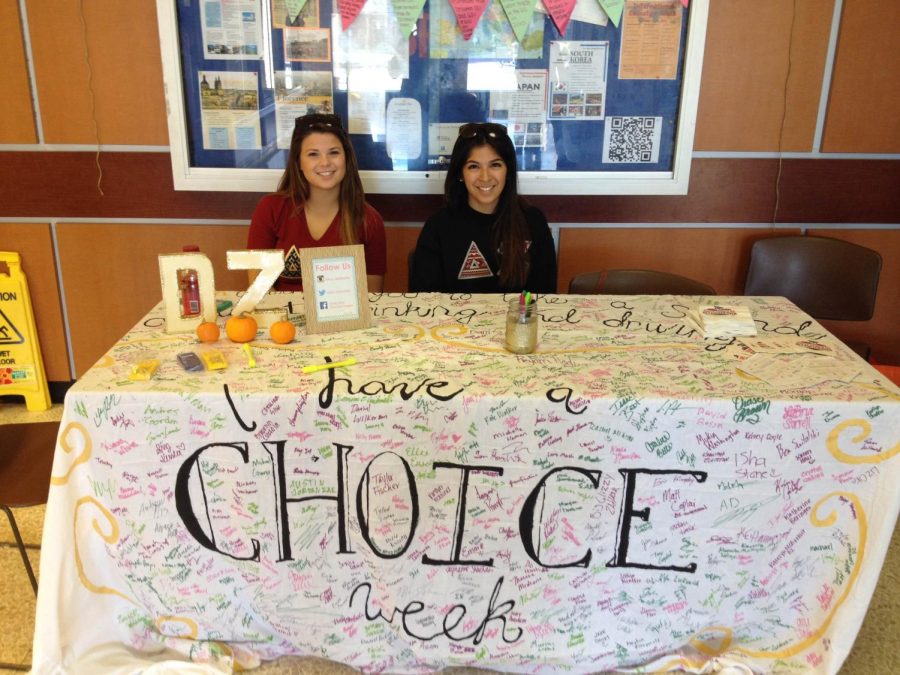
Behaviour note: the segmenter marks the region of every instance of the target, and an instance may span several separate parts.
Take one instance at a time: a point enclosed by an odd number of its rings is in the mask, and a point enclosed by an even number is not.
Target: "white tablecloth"
[[[540,299],[539,351],[520,357],[503,350],[504,296],[372,295],[372,328],[298,338],[292,345],[275,345],[261,332],[252,347],[258,367],[250,368],[242,348],[223,339],[215,345],[230,363],[226,370],[187,373],[177,365],[176,353],[207,348],[188,335],[166,335],[159,306],[115,345],[67,394],[44,529],[33,672],[127,672],[159,662],[225,673],[290,654],[323,656],[373,672],[425,672],[455,664],[529,673],[692,670],[733,663],[761,672],[836,673],[852,645],[870,599],[899,510],[900,391],[782,298],[730,298],[750,306],[762,339],[800,336],[821,341],[838,355],[803,382],[757,380],[738,369],[749,352],[734,338],[704,339],[684,316],[698,299],[673,297],[549,296]],[[161,361],[153,380],[130,381],[130,367],[144,357]],[[304,375],[301,366],[353,356],[357,365]],[[267,301],[302,308],[298,295],[273,295]]]

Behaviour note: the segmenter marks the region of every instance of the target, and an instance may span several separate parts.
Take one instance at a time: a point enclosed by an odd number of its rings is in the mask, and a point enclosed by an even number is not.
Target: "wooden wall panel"
[[[387,272],[385,276],[385,292],[406,292],[408,288],[408,254],[414,249],[421,228],[399,227],[386,227],[388,256],[387,263]]]
[[[0,216],[44,218],[180,218],[249,221],[260,195],[256,193],[174,191],[168,155],[161,153],[101,153],[103,196],[97,190],[98,173],[93,153],[0,152]],[[764,223],[773,221],[779,161],[772,159],[695,159],[692,164],[690,192],[683,196],[644,195],[632,196],[531,196],[527,199],[543,210],[551,223],[720,223]],[[900,223],[900,162],[887,160],[785,159],[782,166],[778,223]],[[368,199],[387,221],[422,223],[441,206],[441,195],[369,195]]]
[[[2,2],[0,6],[0,79],[3,91],[3,112],[0,116],[0,144],[25,144],[37,142],[28,73],[19,14],[18,5],[12,2]]]
[[[254,193],[177,191],[173,187],[171,163],[168,153],[100,153],[98,171],[96,152],[0,152],[0,215],[10,215],[38,217],[99,218],[167,218],[246,219],[248,224],[258,199],[263,195]]]
[[[900,162],[889,160],[866,160],[846,159],[824,160],[791,160],[784,160],[780,186],[780,199],[777,220],[782,223],[900,223]]]
[[[883,363],[900,365],[900,230],[865,230],[835,229],[822,230],[810,229],[807,234],[837,238],[874,249],[882,255],[883,263],[876,300],[875,312],[872,319],[866,322],[826,321],[822,322],[831,332],[847,340],[868,342],[873,348],[873,360]]]
[[[20,254],[23,270],[27,278],[47,380],[67,382],[71,379],[57,276],[54,258],[50,225],[46,223],[30,223],[26,224],[0,223],[0,250],[16,252]]]
[[[632,222],[699,223],[713,222],[736,223],[770,221],[773,214],[777,161],[761,159],[737,160],[703,159],[692,162],[689,194],[681,196],[649,195],[625,196],[527,196],[528,201],[542,209],[551,223],[628,223]]]
[[[896,112],[900,106],[900,70],[898,56],[898,27],[900,23],[900,3],[895,0],[844,0],[841,27],[832,80],[822,147],[824,152],[900,153],[900,116]]]
[[[599,229],[561,228],[559,240],[559,258],[558,291],[565,292],[572,277],[579,273],[614,268],[645,268],[674,273],[708,283],[721,295],[742,294],[752,243],[759,238],[776,234],[796,233],[798,230],[761,228],[621,228]]]
[[[197,244],[213,263],[217,288],[242,290],[247,288],[247,272],[226,270],[225,251],[245,248],[246,228],[238,226],[197,226],[113,224],[58,224],[57,233],[60,262],[67,303],[76,373],[79,377],[144,315],[161,297],[158,263],[158,254],[180,252],[184,244]]]
[[[156,13],[154,0],[97,0],[90,2],[75,0],[26,0],[31,41],[44,134],[47,143],[96,144],[113,144],[136,145],[168,145],[164,94]],[[98,122],[95,133],[92,106]]]
[[[719,0],[710,2],[709,17],[695,141],[695,150],[726,151],[811,151],[813,141],[833,10],[833,0]],[[790,74],[785,103],[785,81],[789,68]],[[785,133],[780,141],[783,115]]]

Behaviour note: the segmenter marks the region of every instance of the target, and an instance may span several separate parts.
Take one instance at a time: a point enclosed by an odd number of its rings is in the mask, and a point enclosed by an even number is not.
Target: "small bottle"
[[[196,270],[191,268],[177,270],[178,281],[181,297],[181,303],[182,307],[181,312],[184,318],[199,316],[201,312],[198,274]],[[183,247],[183,252],[199,252],[199,247],[195,245],[187,245]]]

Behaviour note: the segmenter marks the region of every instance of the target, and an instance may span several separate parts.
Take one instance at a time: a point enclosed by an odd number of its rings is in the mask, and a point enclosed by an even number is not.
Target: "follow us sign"
[[[36,330],[30,296],[18,253],[0,251],[0,395],[23,395],[28,411],[49,410],[51,403]]]

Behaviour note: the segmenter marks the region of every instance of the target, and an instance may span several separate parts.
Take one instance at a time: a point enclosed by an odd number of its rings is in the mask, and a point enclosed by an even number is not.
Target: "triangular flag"
[[[624,4],[624,0],[598,0],[601,6],[615,26],[618,28]]]
[[[25,342],[25,339],[16,327],[12,323],[6,315],[0,309],[0,345],[15,344],[21,344]]]
[[[575,0],[543,0],[543,3],[561,36],[564,35],[575,5]]]
[[[338,9],[341,16],[342,25],[342,29],[346,31],[356,18],[365,4],[365,0],[338,0]]]
[[[488,3],[488,0],[449,0],[451,6],[456,16],[458,24],[465,40],[469,40]]]
[[[425,0],[392,0],[392,4],[397,21],[402,35],[404,39],[408,38],[418,19],[421,14]]]
[[[297,17],[305,6],[307,0],[284,0],[288,21],[287,23],[291,23],[296,20]]]
[[[501,0],[501,4],[509,22],[519,42],[523,41],[533,16],[536,0]]]

